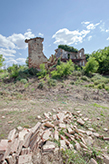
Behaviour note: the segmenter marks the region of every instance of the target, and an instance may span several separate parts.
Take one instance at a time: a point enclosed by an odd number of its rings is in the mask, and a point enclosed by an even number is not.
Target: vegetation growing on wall
[[[71,52],[77,52],[79,51],[75,48],[67,45],[58,45],[58,48],[60,48],[66,51]]]

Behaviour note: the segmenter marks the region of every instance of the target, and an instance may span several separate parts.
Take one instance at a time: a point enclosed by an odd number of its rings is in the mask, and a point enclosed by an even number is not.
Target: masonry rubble
[[[108,141],[109,139],[108,137],[102,136],[95,132],[96,131],[92,128],[86,129],[84,125],[89,119],[84,118],[82,114],[80,118],[80,112],[72,113],[68,111],[54,110],[52,115],[50,112],[44,114],[43,119],[40,115],[40,122],[37,122],[35,126],[29,129],[18,127],[15,129],[11,130],[7,138],[8,139],[2,139],[0,142],[0,163],[5,164],[34,164],[33,158],[33,154],[35,153],[39,154],[39,152],[42,154],[47,152],[51,152],[56,153],[60,150],[70,149],[76,153],[79,151],[92,153],[94,141],[94,138],[101,138]],[[104,151],[102,155],[103,156],[97,157],[102,159],[104,159],[103,160],[105,164],[109,164],[109,156],[106,150],[104,155]],[[98,163],[92,157],[89,162],[90,164],[94,164]]]

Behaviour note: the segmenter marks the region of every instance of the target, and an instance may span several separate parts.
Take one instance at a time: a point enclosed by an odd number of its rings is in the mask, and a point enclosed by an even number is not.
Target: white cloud
[[[106,31],[105,30],[105,22],[103,22],[100,26],[101,33],[102,32]]]
[[[17,64],[17,61],[15,59],[11,58],[9,60],[9,58],[4,62],[8,65],[15,64]]]
[[[2,54],[4,56],[13,56],[14,57],[16,55],[12,55],[16,53],[16,51],[12,49],[8,49],[0,48],[0,54]]]
[[[92,37],[93,36],[89,36],[88,39],[88,41],[90,41]]]
[[[106,39],[109,40],[109,37]]]
[[[81,23],[81,24],[85,24],[86,25],[90,23],[91,22],[85,21],[87,22],[84,21],[82,22]]]
[[[3,55],[6,61],[6,63],[10,64],[9,63],[15,64],[20,63],[24,64],[25,62],[25,58],[19,58],[15,60],[15,59],[11,57],[15,57],[15,55],[17,51],[17,49],[25,49],[29,46],[27,45],[29,44],[25,43],[25,39],[29,39],[35,37],[35,36],[31,31],[31,29],[27,29],[27,30],[24,34],[18,33],[18,34],[16,33],[12,34],[12,35],[7,37],[0,34],[0,54],[4,54]],[[21,53],[18,54],[21,55]]]
[[[107,29],[106,32],[109,32],[109,29]]]
[[[0,47],[10,48],[14,49],[15,48],[15,44],[8,39],[4,36],[0,34]]]
[[[88,30],[92,30],[96,28],[96,26],[101,25],[99,24],[103,21],[99,21],[101,22],[95,24],[91,23],[86,27]]]
[[[54,38],[55,38],[56,42],[55,40],[54,44],[66,44],[70,45],[73,44],[82,43],[83,39],[90,31],[91,30],[83,30],[79,32],[79,30],[70,31],[66,28],[64,28],[59,30],[51,37]]]
[[[17,63],[21,63],[24,64],[26,60],[26,58],[18,58],[16,59]]]
[[[33,35],[32,33],[29,28],[27,31],[27,32],[24,33],[24,35],[20,33],[18,34],[14,34],[8,37],[7,39],[11,41],[11,42],[15,44],[17,49],[24,49],[28,47],[29,46],[25,43],[25,39],[29,39],[35,37],[34,33]]]
[[[45,35],[41,33],[37,34],[42,37]]]

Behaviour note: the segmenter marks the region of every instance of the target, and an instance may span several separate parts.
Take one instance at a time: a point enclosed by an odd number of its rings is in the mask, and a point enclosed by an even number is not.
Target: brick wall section
[[[34,67],[34,68],[38,68],[39,69],[40,68],[40,64],[45,63],[47,63],[47,59],[45,55],[43,53],[43,46],[42,42],[44,41],[44,38],[39,37],[35,37],[37,38],[27,39],[24,41],[29,44],[28,45],[29,60],[29,68]]]
[[[55,50],[55,54],[56,58],[59,58],[61,55],[61,60],[64,61],[66,61],[70,59],[76,64],[81,65],[79,66],[84,66],[86,63],[86,57],[84,53],[84,49],[83,48],[78,51],[77,53],[75,52],[69,52],[64,50],[60,48],[59,48]]]

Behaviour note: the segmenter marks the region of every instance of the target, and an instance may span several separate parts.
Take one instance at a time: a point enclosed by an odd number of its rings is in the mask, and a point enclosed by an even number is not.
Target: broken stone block
[[[75,148],[78,152],[81,148],[80,144],[77,142],[76,141]]]
[[[32,163],[32,153],[25,155],[20,155],[18,159],[18,164],[24,164],[28,163],[28,164]]]
[[[86,133],[89,137],[90,136],[92,135],[92,131],[86,131]]]
[[[64,140],[67,145],[71,144],[70,143],[63,135],[60,135],[61,139]]]
[[[1,163],[4,164],[8,164],[6,160],[5,160]]]
[[[32,131],[30,131],[25,137],[24,141],[23,146],[27,148],[29,146],[31,135],[32,137]]]
[[[87,132],[81,129],[78,129],[79,133],[81,133],[85,134]]]
[[[20,126],[18,126],[17,129],[19,131],[23,130],[24,129]]]
[[[82,120],[87,121],[89,120],[89,118],[85,118]]]
[[[51,118],[49,116],[49,113],[44,113],[45,118],[47,119]]]
[[[16,137],[11,145],[11,153],[17,152],[17,149],[19,145],[19,139],[17,138]]]
[[[85,141],[87,145],[88,146],[92,146],[94,142],[92,138],[93,137],[88,136],[85,140]]]
[[[47,122],[43,125],[50,128],[54,128],[54,125],[52,123],[48,122]]]
[[[41,119],[41,115],[40,117],[38,114],[37,119]]]
[[[103,137],[104,140],[109,140],[109,137]]]
[[[26,148],[22,148],[21,153],[21,155],[28,154],[31,152],[30,147]]]
[[[54,114],[52,117],[53,120],[56,120],[57,118],[58,117]]]
[[[98,138],[100,135],[97,133],[93,133],[94,136]]]
[[[8,136],[8,142],[9,142],[13,141],[15,137],[16,129],[12,129],[14,130],[11,130]]]
[[[54,133],[54,139],[58,141],[59,139],[59,133],[56,129]]]
[[[61,112],[57,114],[57,118],[58,118],[60,122],[64,122],[63,121],[65,117],[65,114]]]
[[[31,130],[33,134],[34,133],[40,128],[41,124],[39,121]]]
[[[85,123],[80,117],[78,120],[77,118],[77,123],[81,124],[79,125],[84,125]]]
[[[43,147],[43,151],[53,151],[55,148],[55,144],[53,142],[49,141],[47,141],[45,145]]]
[[[89,131],[95,132],[96,131],[92,128],[88,128]]]
[[[5,116],[2,116],[3,119],[5,119]]]
[[[12,156],[7,156],[6,159],[7,160],[9,164],[16,164],[16,155],[15,154]]]
[[[91,158],[89,164],[99,164],[92,158]]]
[[[68,131],[69,134],[74,134],[75,133],[74,130],[72,130],[69,126]]]
[[[47,140],[48,140],[51,134],[51,131],[50,130],[46,130],[43,135],[42,138],[42,139],[46,141]]]
[[[104,131],[107,132],[109,130],[106,128],[104,128]]]
[[[82,111],[77,111],[77,114],[80,114],[81,112]]]
[[[86,150],[87,148],[87,147],[84,143],[80,142],[81,147],[85,148]]]
[[[8,145],[8,140],[3,139],[2,141],[1,139],[0,146],[0,153],[4,153],[7,149]]]
[[[104,159],[102,160],[106,163],[104,164],[109,164],[109,156],[104,154],[103,155]]]
[[[71,150],[75,149],[73,148],[75,147],[71,144],[68,145]]]
[[[66,144],[64,140],[60,140],[60,150],[65,150],[67,148]]]
[[[66,129],[66,125],[61,123],[59,123],[59,127],[65,129]]]
[[[23,130],[19,132],[19,140],[24,140],[25,135],[28,133],[28,129],[24,128]]]

